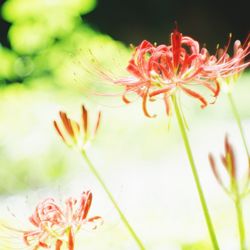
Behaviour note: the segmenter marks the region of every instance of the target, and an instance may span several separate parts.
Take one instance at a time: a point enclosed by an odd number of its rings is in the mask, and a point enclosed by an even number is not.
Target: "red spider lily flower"
[[[221,155],[221,162],[225,169],[230,181],[230,187],[227,187],[227,185],[223,180],[217,166],[215,159],[211,153],[208,156],[211,168],[215,177],[218,182],[226,192],[230,194],[235,192],[235,185],[238,185],[238,177],[236,160],[234,148],[233,147],[229,141],[227,134],[225,137],[224,143],[225,153]],[[250,178],[249,172],[250,174],[250,159],[248,159],[248,163],[249,163],[248,168],[247,183],[246,183],[248,186]],[[246,187],[245,185],[245,190],[247,187],[247,186]]]
[[[131,75],[114,81],[116,83],[125,86],[125,91],[123,95],[123,101],[127,103],[131,102],[127,99],[127,94],[133,92],[143,98],[143,109],[145,116],[152,117],[149,113],[146,106],[148,100],[153,101],[156,96],[161,96],[165,102],[166,111],[168,115],[171,113],[171,100],[169,97],[174,94],[179,90],[201,102],[201,107],[204,108],[208,103],[203,94],[194,89],[197,85],[202,86],[211,91],[214,97],[218,95],[220,90],[219,85],[216,79],[207,76],[207,72],[204,70],[205,66],[208,62],[208,54],[205,48],[200,49],[199,43],[190,37],[184,36],[176,29],[171,35],[171,43],[169,46],[165,45],[156,46],[145,40],[140,45],[136,47],[127,67],[127,70]]]
[[[241,42],[238,40],[235,41],[233,49],[234,52],[232,56],[228,55],[228,51],[231,41],[231,34],[227,45],[223,48],[218,48],[216,55],[213,55],[208,58],[208,64],[205,68],[208,75],[213,78],[217,78],[220,83],[224,85],[225,90],[229,90],[228,86],[232,83],[236,82],[242,71],[250,65],[250,61],[245,61],[247,57],[250,53],[250,33],[242,46]]]
[[[102,220],[100,216],[96,216],[91,218],[87,218],[88,213],[92,202],[92,193],[89,191],[82,193],[80,199],[76,199],[71,197],[65,201],[65,206],[63,207],[57,204],[53,198],[46,199],[38,204],[34,213],[29,219],[32,224],[37,228],[30,231],[23,231],[23,238],[26,245],[30,247],[34,250],[41,248],[51,249],[54,245],[56,250],[60,250],[65,242],[69,250],[74,250],[75,242],[75,235],[80,229],[82,227],[91,225],[92,229],[95,229]]]
[[[84,105],[82,105],[82,109],[81,120],[79,123],[71,119],[69,119],[66,113],[61,111],[60,110],[59,115],[61,119],[61,125],[59,125],[55,120],[54,122],[54,126],[57,132],[64,142],[69,146],[76,146],[80,148],[80,149],[84,149],[88,142],[90,142],[93,138],[97,131],[100,125],[101,113],[99,111],[96,123],[93,131],[90,131],[89,126],[88,112]]]

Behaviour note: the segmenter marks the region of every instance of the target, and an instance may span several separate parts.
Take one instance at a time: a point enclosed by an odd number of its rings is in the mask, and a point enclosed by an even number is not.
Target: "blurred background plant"
[[[116,74],[125,66],[129,57],[129,49],[122,43],[91,28],[88,23],[126,43],[136,43],[145,38],[162,41],[169,35],[175,19],[179,22],[181,31],[188,35],[195,34],[195,38],[202,42],[208,41],[211,48],[218,40],[226,43],[228,32],[235,31],[239,38],[244,39],[247,24],[241,19],[248,16],[242,14],[238,19],[242,26],[226,22],[218,13],[222,13],[211,5],[202,15],[198,10],[203,6],[199,3],[192,11],[200,14],[190,20],[191,11],[179,11],[174,17],[173,10],[182,6],[180,1],[177,6],[164,1],[172,15],[166,15],[163,8],[152,11],[150,19],[143,23],[142,15],[148,16],[152,7],[146,0],[143,4],[127,2],[131,7],[124,7],[123,1],[111,1],[105,6],[105,0],[96,5],[96,0],[7,0],[1,4],[0,85],[0,173],[1,214],[10,217],[9,206],[18,218],[27,217],[23,207],[33,210],[38,198],[52,192],[61,197],[68,193],[81,192],[85,187],[93,189],[95,209],[93,213],[101,214],[104,219],[103,229],[93,235],[87,232],[80,242],[90,249],[102,248],[132,250],[137,248],[119,221],[118,217],[93,179],[79,156],[64,146],[58,138],[52,124],[60,109],[66,111],[78,118],[81,103],[87,105],[90,110],[103,110],[103,122],[90,154],[122,208],[149,249],[164,250],[183,250],[210,249],[208,237],[204,225],[191,174],[186,166],[187,161],[174,120],[168,132],[164,108],[157,103],[150,108],[159,116],[155,119],[146,119],[142,113],[139,100],[128,106],[115,97],[110,101],[108,97],[92,94],[98,92],[109,91],[110,85],[100,83],[93,67],[88,73],[90,62],[96,67],[101,66]],[[197,160],[201,178],[221,244],[225,250],[235,250],[238,246],[236,227],[231,227],[234,222],[230,203],[216,184],[209,167],[206,154],[212,149],[220,149],[216,142],[222,140],[225,132],[229,131],[234,141],[240,141],[240,136],[225,97],[221,95],[216,104],[202,110],[185,96],[184,111],[190,125],[190,135]],[[247,71],[240,79],[235,89],[235,97],[246,132],[250,127],[249,98],[249,75]],[[220,16],[222,24],[227,23],[231,27],[223,26],[223,35],[218,25],[208,25],[211,20],[215,23]],[[250,215],[246,214],[246,232],[250,231]],[[209,12],[211,8],[216,10],[213,21]],[[245,208],[250,208],[250,203],[246,199]],[[230,15],[231,23],[238,17]],[[232,12],[223,11],[225,17]],[[198,22],[205,15],[206,21]],[[156,20],[155,24],[149,24],[150,20]],[[233,8],[240,8],[240,2]],[[10,246],[1,249],[14,249]],[[250,142],[249,132],[246,136]],[[201,141],[207,142],[201,146]],[[214,39],[206,40],[209,36]],[[148,30],[152,33],[144,33]]]
[[[88,0],[60,1],[54,0],[43,1],[9,0],[2,5],[2,17],[10,23],[8,34],[9,48],[2,46],[0,48],[1,67],[0,71],[1,101],[1,145],[1,166],[9,166],[0,168],[1,176],[8,179],[8,183],[0,183],[0,192],[4,193],[40,185],[54,180],[65,172],[68,164],[65,159],[53,157],[56,149],[51,126],[51,122],[56,111],[61,107],[63,102],[71,102],[76,99],[80,100],[87,85],[91,83],[89,79],[85,78],[81,61],[76,58],[82,51],[89,49],[98,54],[98,60],[111,64],[111,58],[106,56],[115,48],[126,52],[125,48],[119,43],[114,41],[108,36],[100,34],[94,31],[82,20],[81,16],[92,10],[95,6],[95,0]],[[40,132],[45,130],[50,131],[45,135]]]

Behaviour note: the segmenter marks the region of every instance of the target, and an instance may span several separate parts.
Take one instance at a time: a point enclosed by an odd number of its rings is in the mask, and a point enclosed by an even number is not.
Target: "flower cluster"
[[[74,250],[75,235],[80,229],[82,227],[91,224],[92,228],[95,229],[97,225],[97,223],[102,221],[101,216],[96,216],[91,218],[87,218],[88,213],[92,202],[92,193],[89,191],[82,193],[80,199],[76,199],[71,197],[66,200],[64,207],[60,206],[53,198],[48,198],[38,204],[35,211],[29,220],[37,228],[30,231],[23,231],[23,238],[26,245],[30,247],[34,250],[41,248],[49,248],[55,246],[55,250],[60,250],[64,242],[67,244],[69,250]]]
[[[210,70],[210,77],[216,77],[218,81],[223,87],[224,90],[229,91],[232,83],[235,83],[239,77],[242,71],[249,66],[250,62],[244,62],[245,58],[250,54],[250,34],[242,46],[241,42],[238,40],[235,41],[233,49],[233,54],[231,57],[228,52],[228,51],[231,40],[231,34],[227,46],[224,48],[218,48],[216,55],[209,56],[209,65],[205,68],[209,72]]]
[[[98,116],[98,117],[93,131],[90,131],[88,123],[89,123],[88,118],[88,112],[86,108],[82,104],[82,110],[81,119],[79,123],[69,118],[65,112],[59,111],[59,115],[61,119],[61,126],[58,122],[54,121],[54,126],[56,130],[66,145],[70,146],[76,146],[80,148],[80,149],[84,149],[88,142],[92,140],[98,129],[100,124],[101,114],[99,111]]]
[[[249,53],[249,45],[248,40],[243,48],[237,40],[234,47],[235,52],[233,57],[229,57],[227,53],[229,44],[225,49],[219,49],[216,55],[209,55],[208,51],[204,48],[200,48],[199,43],[190,37],[184,36],[176,29],[171,35],[171,44],[167,46],[163,44],[158,46],[144,40],[140,45],[136,47],[127,67],[127,71],[129,72],[130,76],[114,80],[115,83],[125,86],[125,91],[123,95],[124,102],[129,103],[128,94],[133,92],[143,98],[143,111],[146,116],[151,117],[147,109],[147,101],[154,101],[156,96],[160,95],[163,99],[165,104],[167,114],[171,115],[171,101],[170,97],[175,94],[177,90],[181,90],[186,94],[200,101],[202,108],[206,107],[208,103],[207,99],[201,91],[195,89],[197,85],[209,90],[215,98],[219,95],[220,87],[218,80],[229,76],[237,74],[250,64],[242,62]]]

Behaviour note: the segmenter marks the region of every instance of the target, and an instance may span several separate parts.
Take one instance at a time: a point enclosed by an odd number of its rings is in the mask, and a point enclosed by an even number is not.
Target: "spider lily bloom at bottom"
[[[131,226],[123,213],[116,202],[112,194],[109,190],[98,171],[90,160],[87,155],[86,148],[87,144],[92,138],[96,133],[99,127],[101,114],[99,111],[98,117],[93,133],[90,132],[88,126],[88,113],[85,107],[82,105],[82,118],[79,124],[71,119],[69,119],[66,113],[62,112],[59,113],[62,122],[60,126],[55,120],[54,125],[58,133],[64,142],[69,146],[73,146],[78,148],[90,170],[97,180],[109,198],[112,203],[119,214],[121,219],[133,238],[141,249],[145,249],[141,241]],[[60,241],[57,243],[60,244]]]
[[[143,98],[143,110],[145,115],[152,118],[147,109],[147,101],[154,101],[157,96],[161,97],[165,104],[167,114],[171,115],[171,96],[175,94],[177,90],[182,92],[200,101],[202,108],[206,107],[208,102],[205,96],[196,88],[200,86],[208,90],[216,98],[220,90],[217,80],[208,76],[205,69],[209,56],[207,50],[204,48],[200,49],[199,43],[190,37],[184,36],[176,29],[171,35],[171,44],[167,45],[163,44],[158,46],[152,44],[145,40],[138,46],[136,47],[127,67],[127,71],[131,75],[115,80],[110,79],[115,83],[125,86],[125,91],[123,95],[123,100],[127,103],[129,103],[128,96],[129,93],[135,93]]]
[[[66,244],[68,250],[74,250],[75,242],[75,234],[82,228],[91,226],[92,230],[97,227],[98,223],[102,223],[102,220],[100,216],[90,217],[92,218],[87,218],[88,213],[92,202],[92,193],[88,191],[82,193],[81,197],[77,199],[70,197],[65,201],[64,207],[59,204],[52,198],[48,198],[38,204],[34,213],[29,219],[35,228],[34,230],[27,231],[23,231],[23,238],[26,245],[27,246],[34,250],[42,248],[60,250],[63,245]]]
[[[101,112],[98,113],[98,115],[96,123],[94,128],[93,131],[90,131],[89,124],[89,119],[88,112],[84,105],[82,105],[82,111],[81,118],[80,122],[77,122],[71,119],[69,119],[66,113],[61,111],[59,113],[61,120],[61,124],[60,124],[56,121],[54,121],[54,126],[56,130],[66,145],[79,147],[80,149],[84,149],[87,144],[92,140],[96,133],[99,127],[100,123],[101,116]]]

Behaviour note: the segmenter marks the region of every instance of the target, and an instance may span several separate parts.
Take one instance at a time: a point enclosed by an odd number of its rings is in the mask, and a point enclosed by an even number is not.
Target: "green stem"
[[[185,126],[183,119],[181,115],[180,109],[177,102],[175,94],[174,96],[173,94],[172,99],[177,119],[180,130],[185,147],[186,151],[188,157],[192,172],[195,182],[198,193],[202,207],[204,216],[206,221],[209,233],[213,246],[214,250],[219,250],[219,247],[214,229],[212,223],[206,202],[199,178],[196,167],[195,165],[193,156],[186,131]]]
[[[123,213],[119,207],[113,196],[102,179],[100,175],[88,157],[85,151],[83,149],[81,152],[90,170],[99,182],[102,187],[111,201],[117,211],[120,216],[121,219],[131,235],[134,239],[141,250],[145,250],[145,248],[143,244],[131,226]]]
[[[238,191],[238,186],[236,183],[236,188],[235,195],[236,193],[235,202],[235,206],[237,215],[238,227],[240,240],[240,244],[241,250],[246,250],[245,239],[245,231],[243,215],[242,210],[241,198]]]
[[[240,132],[241,137],[243,142],[244,148],[246,152],[248,159],[248,172],[247,177],[243,190],[244,190],[243,192],[244,196],[245,194],[246,196],[249,191],[249,189],[248,189],[250,178],[249,179],[250,173],[250,154],[247,143],[244,132],[242,124],[239,113],[234,100],[233,96],[231,92],[228,92],[227,94],[232,111],[238,127]]]
[[[243,129],[239,113],[236,106],[231,92],[228,92],[227,97],[228,95],[229,102],[234,116],[238,126],[241,136],[248,158],[250,158],[250,156],[246,140]]]

